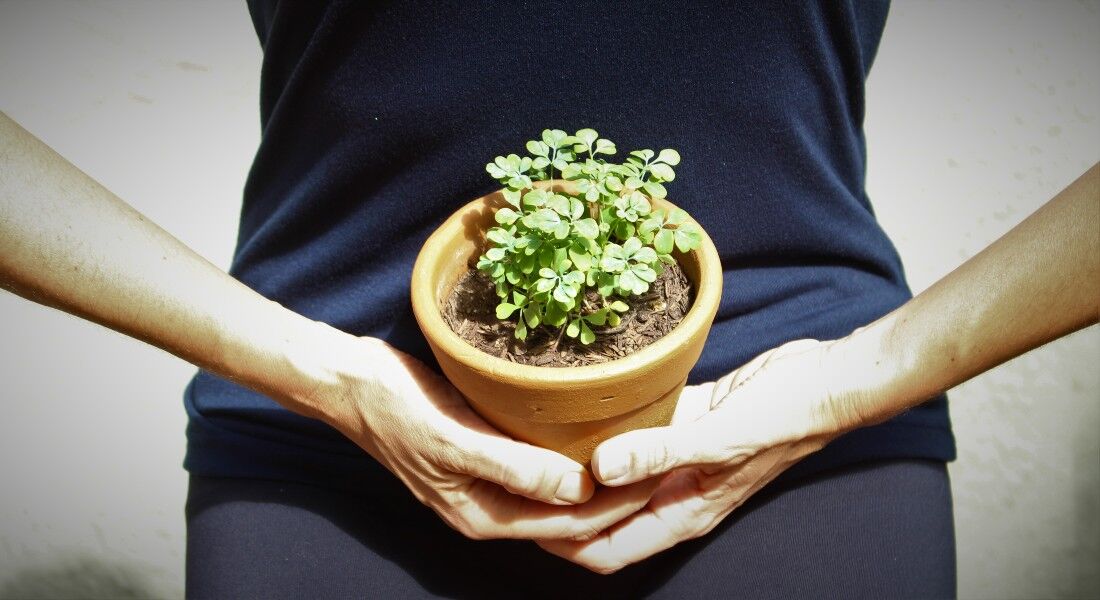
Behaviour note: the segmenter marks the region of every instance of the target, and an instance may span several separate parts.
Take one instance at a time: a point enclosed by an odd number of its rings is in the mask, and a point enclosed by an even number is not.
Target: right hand
[[[631,486],[597,491],[585,467],[561,454],[508,438],[479,417],[450,383],[417,360],[374,338],[355,338],[350,347],[344,346],[335,382],[319,385],[310,402],[321,410],[319,416],[365,450],[403,481],[415,496],[455,529],[470,538],[587,539],[645,506],[657,482],[644,482]]]

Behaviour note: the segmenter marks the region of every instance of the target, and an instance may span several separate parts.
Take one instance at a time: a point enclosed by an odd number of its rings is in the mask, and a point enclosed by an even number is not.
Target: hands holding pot
[[[548,551],[599,573],[611,573],[684,541],[704,535],[779,474],[841,433],[841,423],[834,415],[824,364],[829,345],[813,340],[799,340],[768,351],[716,382],[685,388],[671,426],[632,431],[610,439],[597,448],[593,460],[593,470],[604,485],[615,487],[646,481],[661,481],[646,507],[589,540],[543,540],[538,543]]]
[[[434,510],[451,527],[470,538],[585,539],[593,536],[644,507],[658,481],[597,490],[583,466],[558,453],[514,440],[496,431],[471,410],[457,389],[417,360],[374,338],[353,338],[352,348],[332,349],[334,376],[314,391],[311,404],[330,407],[322,417],[398,476],[420,501]]]
[[[793,342],[766,353],[717,381],[684,388],[671,426],[629,432],[602,443],[593,458],[593,470],[604,486],[597,491],[581,465],[557,453],[510,439],[494,429],[471,410],[455,388],[418,361],[378,341],[363,338],[364,350],[371,355],[367,363],[390,375],[376,384],[345,385],[347,414],[330,422],[401,478],[419,500],[435,510],[454,529],[471,538],[533,538],[548,551],[599,573],[611,573],[684,541],[706,534],[752,495],[801,458],[817,450],[840,433],[841,426],[833,416],[823,362],[829,346],[811,339]]]

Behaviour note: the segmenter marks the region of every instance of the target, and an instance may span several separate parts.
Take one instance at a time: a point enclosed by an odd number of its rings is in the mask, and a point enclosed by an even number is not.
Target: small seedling
[[[509,205],[495,211],[496,225],[485,234],[490,246],[476,266],[493,280],[500,302],[495,309],[498,319],[516,318],[515,337],[522,340],[537,326],[552,328],[587,345],[596,339],[593,326],[617,326],[630,306],[622,299],[645,293],[666,264],[673,263],[672,251],[688,252],[699,247],[702,233],[683,210],[653,210],[652,200],[666,197],[665,183],[673,181],[680,156],[674,149],[632,151],[623,163],[613,163],[603,158],[617,153],[615,144],[590,129],[581,129],[574,134],[548,129],[525,145],[530,156],[499,156],[485,167],[489,174],[505,186],[502,194]],[[534,182],[557,179],[572,181],[571,191],[534,186]],[[589,299],[587,291],[596,290],[597,300]]]

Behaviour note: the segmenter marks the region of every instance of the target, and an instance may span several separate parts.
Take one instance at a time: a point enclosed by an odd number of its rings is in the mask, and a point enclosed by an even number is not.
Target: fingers
[[[498,486],[479,481],[465,491],[462,501],[453,503],[450,510],[441,514],[450,525],[468,537],[475,539],[550,539],[583,540],[592,538],[613,525],[642,509],[647,503],[660,482],[656,480],[618,488],[602,488],[586,503],[576,506],[555,506],[528,499],[506,492]]]
[[[595,489],[593,481],[583,466],[559,453],[514,440],[498,434],[463,428],[454,434],[450,443],[443,449],[441,458],[444,466],[454,472],[495,483],[512,493],[543,502],[562,505],[582,503],[590,499]]]
[[[719,428],[721,421],[708,416],[692,423],[645,429],[624,433],[601,444],[595,451],[592,464],[594,474],[603,484],[614,486],[623,485],[664,474],[681,467],[694,466],[713,468],[735,464],[750,454],[749,449],[730,444],[730,437]]]
[[[709,532],[728,511],[721,515],[714,514],[727,502],[711,502],[700,497],[694,476],[685,473],[670,477],[661,487],[646,509],[639,512],[593,539],[581,541],[557,540],[539,540],[539,545],[549,552],[598,573],[609,574],[687,540]]]

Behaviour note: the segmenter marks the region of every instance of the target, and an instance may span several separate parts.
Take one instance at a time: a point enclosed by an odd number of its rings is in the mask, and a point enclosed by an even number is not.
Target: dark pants
[[[950,490],[944,463],[909,460],[875,462],[843,469],[763,490],[705,537],[685,543],[610,576],[599,576],[542,551],[534,543],[521,541],[472,541],[449,529],[433,512],[411,500],[390,502],[303,485],[269,481],[192,477],[187,504],[187,597],[192,598],[311,598],[536,597],[561,598],[926,598],[955,596],[955,552]]]

